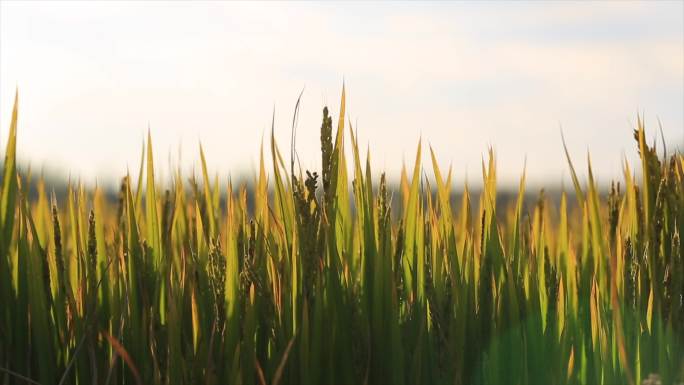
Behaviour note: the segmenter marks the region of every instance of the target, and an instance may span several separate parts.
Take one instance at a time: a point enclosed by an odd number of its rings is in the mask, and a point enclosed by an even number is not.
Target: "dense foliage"
[[[624,181],[601,195],[589,165],[587,183],[580,183],[568,157],[575,192],[556,206],[542,195],[530,208],[524,203],[525,179],[523,174],[517,203],[498,209],[494,154],[483,167],[483,189],[480,197],[471,197],[466,189],[459,209],[451,207],[451,173],[442,174],[432,153],[432,176],[423,173],[420,143],[412,173],[403,175],[399,194],[401,210],[391,211],[391,195],[384,177],[373,181],[368,153],[363,165],[353,130],[345,141],[344,92],[336,131],[326,108],[323,112],[320,174],[286,167],[274,140],[270,146],[273,162],[268,177],[263,155],[251,197],[244,188],[221,190],[217,179],[211,180],[200,148],[202,177],[185,181],[179,170],[165,190],[156,184],[151,141],[148,137],[137,179],[123,178],[118,202],[107,202],[100,188],[88,193],[82,186],[71,186],[63,203],[49,198],[43,183],[37,184],[38,198],[30,201],[16,169],[17,105],[12,116],[0,197],[0,383],[54,383],[361,384],[568,384],[638,384],[643,380],[673,384],[684,380],[684,246],[679,238],[684,228],[684,158],[681,154],[659,157],[647,143],[641,119],[635,132],[642,168],[636,173],[624,164]],[[346,156],[351,155],[353,174],[349,176]]]

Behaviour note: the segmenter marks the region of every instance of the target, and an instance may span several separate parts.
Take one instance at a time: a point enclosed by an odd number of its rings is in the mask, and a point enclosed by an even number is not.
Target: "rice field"
[[[521,175],[518,200],[497,208],[496,161],[492,150],[482,168],[483,190],[477,195],[464,191],[461,202],[452,202],[452,171],[441,168],[431,152],[431,164],[421,165],[422,153],[429,150],[418,142],[415,161],[394,191],[383,176],[374,180],[369,153],[360,153],[353,130],[345,122],[344,91],[336,124],[325,108],[320,129],[321,161],[319,170],[303,170],[285,162],[273,138],[266,147],[275,161],[267,165],[262,154],[253,189],[230,185],[224,190],[216,177],[212,180],[200,146],[201,176],[188,178],[179,171],[163,186],[155,176],[152,139],[148,136],[138,173],[123,177],[117,201],[108,200],[100,187],[91,191],[80,185],[69,185],[65,199],[58,201],[42,180],[33,186],[17,172],[18,107],[15,101],[6,148],[0,199],[0,384],[578,384],[681,384],[684,380],[684,247],[680,238],[684,228],[684,158],[680,153],[659,155],[639,118],[634,133],[641,164],[624,164],[624,177],[606,193],[598,188],[589,164],[586,180],[579,180],[566,150],[573,185],[557,205],[542,194],[535,204],[525,204],[525,175]],[[28,199],[31,188],[39,191],[36,199]]]

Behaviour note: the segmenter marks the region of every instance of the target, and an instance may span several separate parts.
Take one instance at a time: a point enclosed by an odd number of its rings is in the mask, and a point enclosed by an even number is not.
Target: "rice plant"
[[[581,182],[566,151],[574,191],[562,195],[558,207],[542,194],[534,205],[525,205],[525,178],[522,174],[517,202],[497,208],[496,162],[493,151],[482,168],[483,188],[478,197],[465,190],[460,204],[451,200],[452,172],[442,173],[431,148],[432,176],[424,176],[420,142],[411,173],[404,172],[395,196],[384,175],[374,181],[369,152],[363,161],[352,127],[346,124],[344,91],[335,130],[327,108],[323,110],[321,129],[321,170],[302,170],[285,164],[279,148],[271,135],[272,165],[265,164],[263,151],[253,190],[229,184],[225,192],[211,177],[200,146],[201,178],[186,180],[179,170],[165,187],[155,177],[152,139],[148,136],[139,173],[123,177],[117,201],[106,198],[101,188],[90,191],[72,184],[60,202],[42,181],[33,186],[16,171],[17,101],[11,116],[0,196],[0,383],[67,384],[594,384],[672,384],[684,382],[684,246],[680,239],[684,226],[684,157],[678,153],[660,157],[648,142],[641,118],[634,133],[642,165],[638,172],[625,162],[623,179],[604,194],[598,188],[589,162],[587,181]],[[28,199],[32,187],[38,191],[37,198]]]

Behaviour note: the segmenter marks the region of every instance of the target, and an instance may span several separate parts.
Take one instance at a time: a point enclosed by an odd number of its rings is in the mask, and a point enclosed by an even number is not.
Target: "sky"
[[[434,149],[442,169],[452,166],[455,184],[480,182],[482,161],[491,146],[496,153],[500,185],[515,186],[525,166],[530,183],[552,187],[570,183],[560,132],[561,126],[576,167],[585,175],[587,152],[591,153],[592,168],[602,184],[621,176],[623,159],[635,162],[638,157],[631,133],[638,114],[644,114],[649,138],[655,138],[660,124],[670,150],[684,147],[684,1],[625,2],[331,3],[115,2],[14,2],[2,0],[0,4],[0,145],[4,145],[16,88],[20,92],[18,157],[36,169],[58,171],[88,183],[114,184],[128,169],[137,174],[142,142],[149,128],[153,138],[155,161],[163,178],[177,164],[187,170],[199,164],[199,142],[204,147],[210,172],[223,178],[253,172],[258,166],[261,141],[268,147],[273,113],[276,138],[284,154],[289,154],[292,119],[297,96],[303,91],[295,145],[302,168],[320,171],[319,134],[323,105],[329,106],[336,122],[343,82],[347,97],[346,119],[358,132],[360,148],[370,148],[373,169],[397,177],[404,162],[410,170],[420,138],[429,175],[429,145]]]

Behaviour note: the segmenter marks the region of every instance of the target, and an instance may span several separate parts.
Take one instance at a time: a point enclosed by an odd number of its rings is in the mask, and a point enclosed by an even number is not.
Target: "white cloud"
[[[289,146],[289,127],[296,96],[305,85],[297,147],[304,166],[316,168],[321,105],[329,103],[336,115],[342,76],[349,87],[348,111],[351,120],[358,120],[362,145],[369,141],[377,167],[397,173],[403,157],[412,163],[416,140],[420,135],[434,146],[442,162],[453,162],[456,179],[461,181],[467,169],[472,179],[478,176],[481,156],[490,144],[498,150],[502,180],[516,181],[526,154],[529,176],[532,181],[561,175],[566,167],[560,154],[559,121],[564,125],[571,149],[581,160],[587,147],[595,154],[593,161],[602,178],[618,175],[622,152],[633,154],[629,126],[638,110],[662,117],[667,137],[682,142],[684,122],[684,23],[680,4],[606,3],[590,6],[583,3],[525,4],[520,6],[465,4],[295,4],[155,3],[36,4],[3,2],[0,6],[0,122],[6,124],[15,85],[21,86],[20,151],[34,162],[56,164],[90,179],[103,172],[118,177],[128,164],[137,168],[140,142],[150,122],[160,165],[182,143],[186,165],[196,162],[196,143],[202,139],[211,165],[223,174],[256,164],[261,136],[270,129],[271,111],[276,106],[277,136],[283,149]]]

